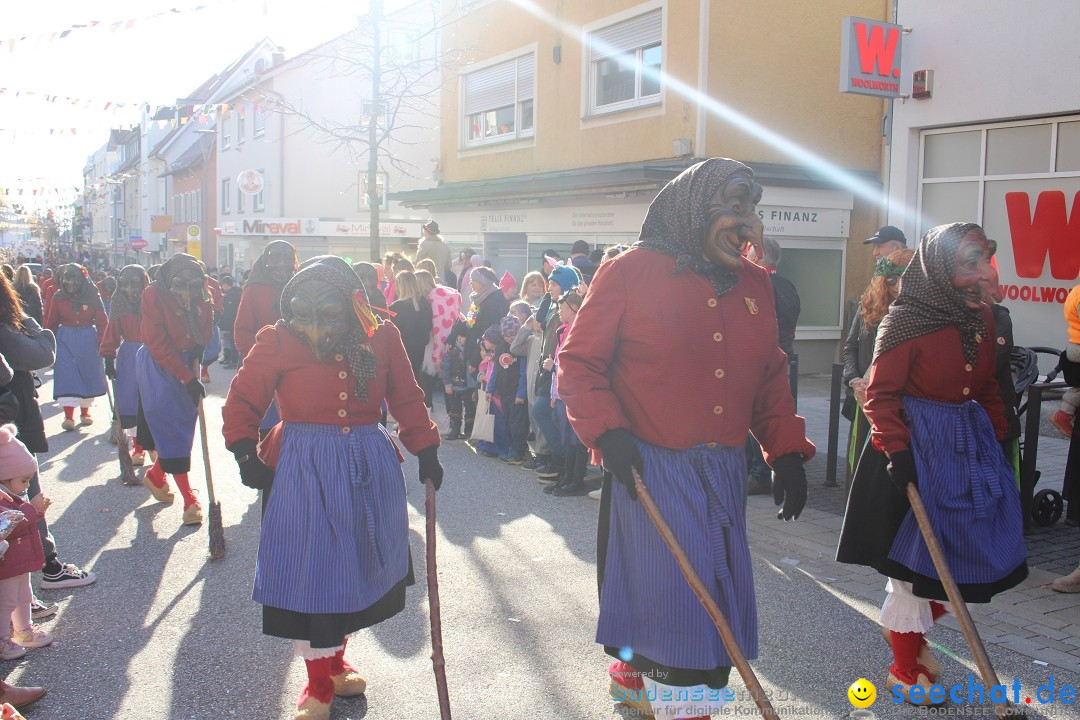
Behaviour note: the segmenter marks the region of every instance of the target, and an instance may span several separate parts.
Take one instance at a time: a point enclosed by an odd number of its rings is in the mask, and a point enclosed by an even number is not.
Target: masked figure
[[[98,290],[107,314],[111,313],[111,300],[117,288],[117,279],[111,276],[104,276],[99,280],[95,280],[95,285]]]
[[[558,389],[575,432],[587,446],[602,450],[604,467],[613,474],[602,490],[597,556],[601,611],[595,639],[617,660],[609,669],[612,697],[658,717],[696,718],[721,706],[732,663],[709,616],[682,575],[673,556],[636,499],[632,468],[639,472],[707,588],[725,614],[747,658],[758,655],[756,604],[745,520],[747,469],[743,450],[748,431],[752,431],[774,473],[774,496],[785,520],[797,518],[806,500],[805,462],[815,453],[788,387],[786,354],[779,348],[773,289],[767,271],[742,257],[746,244],[760,245],[762,226],[755,208],[762,192],[748,166],[718,157],[691,166],[663,188],[651,204],[637,245],[600,266],[558,356]],[[686,689],[698,691],[697,700],[686,701]]]
[[[145,269],[139,265],[127,265],[120,271],[112,301],[108,326],[99,351],[104,360],[106,377],[114,381],[116,400],[116,411],[120,417],[122,428],[133,434],[137,425],[139,399],[135,368],[137,351],[142,347],[141,323],[142,319],[142,293],[149,283]],[[132,463],[138,467],[145,463],[145,449],[137,437],[131,452]]]
[[[281,298],[284,317],[273,326],[263,329],[232,383],[223,411],[225,444],[235,454],[244,485],[270,492],[259,544],[253,599],[263,605],[263,633],[294,640],[308,670],[308,682],[300,697],[296,718],[327,720],[334,695],[359,695],[366,683],[344,659],[347,635],[396,615],[405,605],[405,587],[414,582],[409,547],[405,488],[397,449],[379,422],[384,400],[399,423],[398,439],[419,459],[421,481],[429,477],[438,487],[443,473],[437,454],[439,435],[428,414],[397,328],[372,314],[363,286],[349,265],[339,258],[326,255],[306,261],[285,288]],[[256,455],[260,420],[275,394],[281,407],[282,429],[269,436]]]
[[[142,480],[157,500],[171,504],[175,499],[166,481],[166,473],[171,474],[184,500],[183,524],[198,524],[202,522],[201,507],[190,487],[188,478],[198,405],[206,393],[195,371],[211,332],[212,315],[202,263],[188,254],[176,254],[162,265],[155,279],[142,293],[141,334],[144,346],[137,351],[136,374],[141,405],[159,456]]]
[[[80,423],[89,426],[93,421],[89,412],[93,397],[106,395],[105,378],[98,349],[106,331],[108,319],[99,294],[84,268],[73,263],[60,268],[58,289],[48,304],[44,326],[56,333],[57,355],[54,372],[54,397],[63,408],[65,416],[62,426],[64,430],[74,430],[74,408],[81,407]]]
[[[870,423],[873,448],[866,446],[854,477],[837,555],[838,561],[869,566],[886,576],[888,594],[881,611],[882,632],[893,651],[888,684],[902,687],[907,701],[929,705],[928,692],[941,667],[926,645],[925,634],[945,611],[946,595],[907,500],[906,485],[916,483],[965,602],[981,603],[1021,582],[1027,575],[1019,492],[1000,443],[1007,433],[1006,419],[995,376],[995,357],[999,339],[990,309],[981,302],[992,275],[990,257],[993,248],[977,224],[957,223],[932,228],[922,239],[901,280],[899,296],[880,323],[863,411]],[[921,698],[909,691],[916,685],[924,687]]]

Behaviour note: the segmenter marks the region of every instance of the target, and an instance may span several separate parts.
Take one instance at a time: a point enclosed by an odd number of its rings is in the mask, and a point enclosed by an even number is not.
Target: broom
[[[451,720],[451,715],[445,669],[445,662],[443,653],[441,623],[441,607],[439,597],[436,558],[436,521],[435,488],[431,480],[425,480],[426,494],[425,502],[426,524],[426,561],[429,602],[429,613],[432,641],[432,659],[440,707],[440,720]]]
[[[137,485],[141,484],[136,478],[128,447],[127,439],[123,431],[120,417],[116,410],[113,398],[113,392],[108,381],[106,381],[106,392],[113,421],[113,427],[112,431],[118,448],[118,458],[121,471],[120,479],[124,485]]]
[[[740,648],[732,630],[721,610],[694,569],[687,555],[661,513],[638,472],[634,468],[633,473],[638,497],[654,525],[674,556],[679,567],[687,581],[710,616],[718,630],[728,655],[737,669],[761,714],[767,720],[774,720],[780,716],[772,706],[749,663]]]
[[[934,565],[967,642],[973,654],[975,662],[985,686],[989,688],[999,684],[997,675],[991,664],[983,643],[957,585],[915,484],[911,483],[907,485],[907,496]],[[1024,716],[1024,710],[1007,703],[995,706],[995,710],[999,718]]]
[[[207,486],[208,496],[209,552],[211,559],[221,559],[225,554],[225,542],[220,504],[216,499],[213,482],[205,415],[202,398],[197,407],[205,474]],[[194,371],[197,379],[199,374],[199,358],[196,358]]]

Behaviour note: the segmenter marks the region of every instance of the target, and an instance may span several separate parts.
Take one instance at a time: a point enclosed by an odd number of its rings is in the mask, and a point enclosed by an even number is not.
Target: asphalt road
[[[42,402],[52,450],[42,458],[42,487],[55,501],[48,515],[64,559],[95,570],[99,582],[84,588],[40,593],[61,606],[58,616],[43,625],[56,634],[56,644],[3,664],[9,683],[46,685],[50,694],[27,714],[30,720],[289,718],[306,675],[289,642],[260,635],[260,609],[250,598],[259,528],[259,503],[255,492],[244,488],[220,437],[220,407],[226,388],[226,372],[216,366],[207,401],[214,479],[222,505],[228,551],[224,560],[209,561],[207,529],[182,527],[180,501],[170,508],[154,502],[145,489],[120,484],[114,446],[106,442],[108,409],[103,398],[95,404],[96,425],[64,434],[55,403]],[[597,609],[594,542],[598,503],[587,498],[554,498],[543,494],[532,473],[475,455],[457,441],[440,452],[447,475],[438,499],[438,553],[446,664],[454,717],[461,719],[599,719],[637,717],[607,700],[606,657],[593,641]],[[761,658],[752,664],[783,718],[846,718],[852,709],[846,695],[848,685],[863,675],[878,685],[879,699],[872,708],[878,718],[916,718],[920,711],[891,703],[884,685],[889,654],[873,622],[878,610],[807,576],[774,550],[767,537],[752,538],[761,624]],[[409,456],[403,469],[409,484],[411,542],[417,577],[403,613],[352,638],[347,657],[369,679],[366,697],[335,700],[334,719],[437,719],[439,715],[430,659],[424,561],[423,489],[416,479],[416,460]],[[999,676],[1007,683],[1020,678],[1022,701],[1052,674],[1022,656],[990,648]],[[963,682],[972,670],[962,636],[940,627],[931,638],[944,649],[945,682]],[[1028,717],[1080,718],[1080,709],[1059,703],[1035,707]],[[721,716],[754,717],[755,709],[732,674],[737,698]],[[994,717],[985,707],[954,706],[932,717]],[[191,484],[203,484],[202,466],[196,454]],[[1080,679],[1057,677],[1055,690]],[[43,402],[52,397],[48,382],[42,389]]]

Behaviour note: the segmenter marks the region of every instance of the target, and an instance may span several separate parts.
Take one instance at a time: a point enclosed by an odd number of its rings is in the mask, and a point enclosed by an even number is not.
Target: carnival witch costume
[[[326,720],[334,695],[359,695],[367,684],[344,659],[347,636],[387,619],[404,608],[406,586],[414,582],[409,546],[405,487],[397,448],[379,421],[384,400],[399,423],[398,436],[408,451],[419,457],[420,477],[440,485],[443,473],[437,454],[440,434],[430,418],[396,326],[381,322],[369,307],[363,285],[351,267],[338,257],[320,256],[302,264],[282,293],[283,320],[262,330],[231,385],[223,410],[226,447],[235,454],[244,485],[270,492],[260,538],[253,599],[263,605],[263,633],[296,641],[296,652],[305,659],[309,679],[299,699],[296,718]],[[276,394],[284,427],[269,436],[258,456],[259,421]]]
[[[56,333],[57,349],[54,370],[54,397],[63,408],[65,416],[62,426],[65,431],[75,429],[74,407],[81,407],[80,423],[89,426],[93,421],[88,411],[94,398],[106,394],[105,376],[98,349],[106,331],[108,319],[99,294],[84,268],[74,263],[62,267],[58,273],[60,279],[57,291],[48,303],[44,326]]]
[[[1022,581],[1027,574],[1018,488],[1000,443],[1008,428],[994,373],[997,337],[991,312],[980,300],[990,277],[990,244],[978,224],[956,223],[935,227],[923,237],[901,280],[900,294],[880,324],[863,410],[871,425],[871,443],[864,450],[855,474],[837,552],[839,562],[870,566],[889,579],[880,618],[893,654],[889,682],[902,687],[906,698],[915,684],[924,687],[922,704],[928,703],[926,691],[936,681],[941,668],[926,646],[925,634],[945,611],[946,594],[907,499],[906,485],[915,482],[965,602],[983,603]]]
[[[137,423],[139,403],[138,386],[136,376],[136,355],[142,344],[141,324],[142,320],[142,294],[150,281],[143,266],[134,264],[123,267],[119,273],[116,291],[112,297],[111,306],[112,310],[105,335],[100,347],[100,355],[104,358],[106,378],[114,380],[116,393],[116,411],[120,418],[122,428],[134,434]],[[131,454],[132,465],[141,466],[145,461],[145,450],[136,438]]]
[[[206,342],[210,339],[212,316],[202,263],[189,254],[176,254],[164,263],[158,271],[155,280],[143,291],[141,333],[144,344],[136,354],[136,375],[143,412],[156,446],[158,458],[144,476],[144,483],[158,501],[172,504],[174,497],[166,482],[166,473],[171,474],[184,500],[184,524],[202,523],[201,507],[190,486],[188,478],[199,401],[205,396],[205,390],[193,368],[201,358]]]
[[[618,481],[604,483],[598,532],[599,620],[596,639],[617,660],[609,669],[613,699],[624,700],[644,686],[653,708],[638,696],[638,707],[674,718],[700,717],[704,704],[716,712],[733,663],[714,626],[636,497],[632,468],[637,470],[732,628],[747,658],[758,654],[756,605],[745,518],[747,468],[743,448],[748,431],[753,431],[775,473],[774,495],[785,519],[797,518],[807,498],[803,463],[815,453],[787,384],[787,357],[779,347],[774,298],[768,273],[740,256],[747,242],[761,243],[761,224],[755,209],[761,190],[748,166],[718,157],[690,167],[667,185],[651,204],[637,246],[601,266],[559,353],[559,390],[574,429],[587,446],[602,450],[604,465]],[[684,690],[700,690],[698,702],[679,702]]]

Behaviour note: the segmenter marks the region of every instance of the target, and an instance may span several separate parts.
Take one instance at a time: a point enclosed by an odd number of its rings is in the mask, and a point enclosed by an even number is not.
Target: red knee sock
[[[193,504],[198,503],[191,489],[188,479],[188,473],[174,473],[173,478],[184,500],[184,510]]]
[[[942,603],[935,601],[929,601],[933,619],[935,622],[948,612],[947,607]]]
[[[89,416],[89,407],[81,407],[81,417],[85,417]]]
[[[137,441],[133,441],[133,446],[132,450],[133,454],[139,454],[144,453],[144,449]]]
[[[305,659],[308,676],[308,681],[301,692],[298,702],[298,706],[302,705],[309,698],[313,698],[325,704],[330,704],[334,697],[334,687],[331,678],[331,668],[335,658],[328,657],[311,660]]]
[[[66,420],[73,420],[74,414],[74,407],[64,407],[63,409],[65,416]]]
[[[150,480],[151,483],[158,487],[166,486],[166,480],[164,471],[160,468],[160,461],[155,461],[151,468],[146,472],[146,478]]]
[[[640,672],[628,664],[620,660],[612,663],[608,669],[609,677],[623,687],[634,690],[643,689],[643,680]]]
[[[344,639],[342,647],[331,660],[331,665],[330,674],[333,676],[338,676],[348,672],[356,672],[356,669],[344,659],[344,655],[347,644],[348,638]]]
[[[902,633],[890,631],[892,649],[894,657],[894,662],[890,669],[893,674],[905,682],[912,683],[917,677],[917,657],[924,641],[924,634],[916,632]]]

